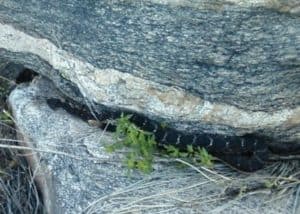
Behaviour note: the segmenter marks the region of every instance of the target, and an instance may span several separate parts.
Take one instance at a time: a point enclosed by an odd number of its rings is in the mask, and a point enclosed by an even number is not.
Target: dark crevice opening
[[[20,72],[16,78],[16,84],[18,84],[26,82],[30,82],[35,78],[33,77],[38,76],[38,73],[34,71],[27,68],[24,69],[24,70]]]

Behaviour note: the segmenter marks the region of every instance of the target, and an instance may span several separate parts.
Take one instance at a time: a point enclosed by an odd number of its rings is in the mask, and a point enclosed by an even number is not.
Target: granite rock
[[[198,213],[212,212],[217,213],[239,213],[250,210],[254,213],[284,213],[293,209],[294,195],[290,194],[279,203],[268,206],[263,202],[271,198],[269,194],[260,194],[227,201],[213,200],[208,195],[222,196],[223,187],[189,169],[181,170],[165,162],[155,165],[155,171],[147,177],[135,172],[129,178],[120,160],[120,154],[109,155],[105,152],[103,143],[110,143],[114,140],[111,135],[91,126],[61,110],[54,111],[46,105],[46,98],[63,96],[93,107],[95,111],[109,110],[135,111],[157,120],[166,122],[170,126],[186,132],[204,132],[237,135],[252,133],[266,136],[277,142],[300,142],[300,6],[298,0],[134,0],[114,0],[92,1],[68,0],[61,1],[31,0],[26,1],[12,0],[0,0],[0,65],[6,64],[5,69],[0,69],[0,75],[8,74],[13,80],[24,67],[33,70],[41,75],[31,83],[21,84],[10,95],[9,102],[18,127],[27,156],[42,192],[47,212],[52,213],[125,213],[131,211],[141,212]],[[213,178],[227,182],[226,178],[209,174]]]
[[[62,95],[49,80],[38,77],[31,84],[25,83],[20,85],[10,94],[9,101],[17,126],[23,148],[37,182],[42,193],[45,206],[47,212],[56,214],[101,213],[105,214],[120,213],[190,213],[249,213],[249,209],[253,213],[292,213],[297,196],[292,188],[276,203],[264,203],[269,200],[277,200],[277,194],[273,194],[270,189],[254,192],[237,197],[225,194],[224,188],[236,185],[237,180],[246,182],[241,188],[249,183],[258,182],[258,176],[262,177],[269,175],[264,171],[250,175],[236,174],[229,168],[219,164],[215,164],[215,171],[212,173],[200,167],[197,171],[189,167],[185,168],[177,167],[176,163],[156,156],[154,170],[151,174],[147,175],[134,171],[128,174],[127,169],[123,167],[124,153],[109,154],[105,151],[104,146],[114,141],[112,135],[96,127],[92,127],[86,122],[69,114],[63,109],[52,110],[46,103],[47,97],[54,97],[58,98]]]
[[[251,133],[268,136],[274,141],[299,141],[300,119],[300,22],[298,1],[265,0],[255,1],[232,0],[228,1],[187,0],[143,1],[134,0],[114,1],[85,1],[75,0],[57,1],[35,0],[23,1],[0,1],[0,57],[14,63],[23,65],[51,79],[64,94],[77,101],[103,105],[109,108],[136,111],[159,121],[166,121],[168,125],[187,132],[206,132],[233,135],[240,135]]]

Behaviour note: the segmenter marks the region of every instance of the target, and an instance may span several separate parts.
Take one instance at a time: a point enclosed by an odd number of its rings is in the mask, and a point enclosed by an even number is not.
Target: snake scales
[[[188,144],[194,147],[198,147],[205,148],[209,153],[222,160],[233,167],[243,171],[252,172],[262,168],[265,164],[265,162],[268,158],[269,151],[267,146],[263,140],[253,135],[237,136],[230,136],[215,134],[188,134],[175,130],[171,128],[163,127],[156,122],[142,116],[134,114],[129,120],[132,122],[143,130],[153,133],[158,144],[159,145],[173,145],[182,150],[186,150]]]
[[[205,148],[209,153],[222,160],[233,167],[241,171],[252,172],[263,168],[268,158],[270,151],[264,139],[251,134],[243,136],[228,136],[216,134],[187,134],[167,127],[163,127],[158,123],[138,114],[133,114],[130,121],[143,130],[154,133],[158,145],[173,145],[181,150],[185,150],[188,145]],[[63,108],[68,112],[81,118],[86,120],[95,118],[85,106],[76,104],[69,101],[64,101],[55,98],[47,99],[48,104],[52,109]],[[108,119],[107,117],[114,119],[121,115],[118,113],[113,115],[111,114],[106,115],[106,118],[101,117],[101,119]]]

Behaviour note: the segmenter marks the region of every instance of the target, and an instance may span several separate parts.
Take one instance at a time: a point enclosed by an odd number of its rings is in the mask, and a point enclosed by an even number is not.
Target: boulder
[[[64,214],[91,213],[169,213],[245,213],[270,213],[297,213],[297,196],[295,192],[298,186],[286,190],[285,196],[275,203],[265,203],[270,200],[278,200],[276,191],[273,195],[272,189],[267,187],[265,178],[270,176],[264,171],[253,174],[237,174],[220,164],[215,164],[214,172],[199,166],[196,170],[192,167],[179,167],[171,160],[155,156],[154,172],[146,175],[133,170],[129,175],[127,167],[123,167],[124,151],[108,155],[104,148],[105,146],[115,141],[111,134],[89,124],[79,118],[69,114],[63,109],[52,110],[46,103],[48,97],[60,98],[62,95],[48,79],[38,77],[31,84],[25,83],[20,85],[9,95],[9,102],[22,140],[19,149],[23,149],[30,164],[35,178],[39,186],[47,213]]]
[[[0,2],[0,56],[4,59],[31,69],[52,80],[62,93],[78,102],[92,104],[99,112],[103,106],[112,109],[136,111],[157,120],[166,122],[169,126],[185,132],[204,132],[228,135],[243,135],[249,133],[266,136],[277,142],[300,142],[300,116],[300,37],[300,8],[297,0],[268,0],[254,1],[232,0],[227,1],[213,0],[169,0],[159,1],[155,0],[139,1],[89,1],[71,0],[61,1],[31,0],[21,3],[15,0]]]

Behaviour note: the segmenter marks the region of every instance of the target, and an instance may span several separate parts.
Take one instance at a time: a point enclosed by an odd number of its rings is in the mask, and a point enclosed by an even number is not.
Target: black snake
[[[262,168],[268,158],[269,151],[268,146],[264,143],[263,139],[253,135],[235,136],[229,136],[217,134],[187,134],[171,128],[163,127],[158,123],[147,118],[136,114],[134,114],[130,117],[130,121],[143,130],[153,133],[158,144],[159,145],[173,145],[183,151],[187,149],[187,145],[191,145],[194,147],[198,147],[205,148],[209,153],[236,168],[243,171],[252,172]]]
[[[252,172],[263,168],[268,158],[270,150],[264,139],[251,134],[242,136],[228,136],[217,134],[186,134],[168,127],[163,127],[158,123],[138,114],[134,114],[130,117],[130,121],[143,130],[151,132],[155,135],[155,138],[159,145],[173,145],[182,150],[186,150],[187,145],[204,148],[212,155],[222,160],[233,167],[241,171]],[[83,105],[78,106],[79,104],[68,101],[64,101],[55,98],[47,99],[48,104],[52,109],[63,108],[68,112],[79,117],[86,120],[90,119],[94,119],[94,117],[87,108]],[[121,113],[118,113],[113,115],[109,114],[105,118],[101,117],[101,119],[108,119],[108,117],[114,117],[112,119],[119,117]]]

